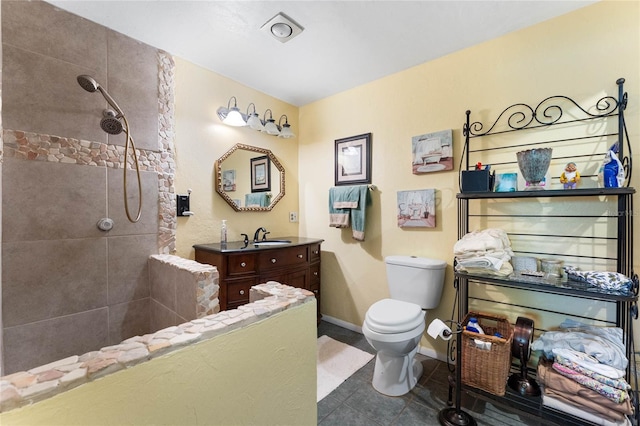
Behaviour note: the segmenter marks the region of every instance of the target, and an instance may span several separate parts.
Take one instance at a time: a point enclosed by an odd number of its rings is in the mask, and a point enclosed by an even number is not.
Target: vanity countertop
[[[291,242],[274,245],[256,245],[250,240],[247,246],[243,241],[229,241],[223,249],[221,243],[197,244],[193,245],[193,249],[218,253],[251,252],[260,251],[305,245],[323,242],[325,240],[314,238],[292,237],[286,237],[270,238],[265,241],[275,241],[286,240]]]

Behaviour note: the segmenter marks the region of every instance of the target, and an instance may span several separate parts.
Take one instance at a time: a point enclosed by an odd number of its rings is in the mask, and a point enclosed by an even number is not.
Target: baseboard
[[[322,320],[327,322],[341,327],[358,333],[363,335],[361,326],[357,326],[351,323],[323,314],[322,316]]]
[[[353,324],[324,314],[323,313],[322,320],[360,334],[362,334],[362,327]],[[425,346],[420,345],[418,351],[421,354],[438,360],[444,362],[448,361],[447,360],[446,354],[441,354],[431,348],[423,347]]]

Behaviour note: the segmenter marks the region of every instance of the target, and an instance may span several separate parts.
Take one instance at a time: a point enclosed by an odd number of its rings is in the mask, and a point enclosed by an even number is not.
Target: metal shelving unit
[[[604,96],[589,109],[585,109],[572,99],[565,96],[548,97],[534,107],[520,103],[504,109],[485,132],[483,123],[470,121],[471,112],[467,111],[463,132],[466,140],[463,155],[466,160],[466,169],[477,162],[504,168],[508,166],[508,155],[518,150],[542,147],[555,147],[553,160],[557,163],[576,158],[584,164],[600,161],[606,152],[593,150],[592,146],[609,146],[611,142],[619,141],[619,155],[625,170],[626,186],[619,188],[584,187],[577,189],[548,189],[540,191],[457,193],[458,209],[458,238],[470,233],[470,220],[484,225],[494,220],[505,221],[516,220],[518,224],[567,220],[567,213],[550,214],[544,210],[555,203],[587,203],[598,207],[575,213],[576,217],[606,230],[601,236],[598,231],[586,232],[584,225],[577,231],[582,233],[575,236],[569,230],[544,232],[533,225],[509,232],[510,238],[533,239],[543,246],[547,240],[551,246],[560,239],[582,239],[571,244],[576,250],[559,253],[564,259],[615,263],[616,271],[631,277],[634,285],[630,292],[609,291],[589,286],[582,282],[567,280],[524,279],[516,275],[503,278],[455,272],[455,282],[458,292],[458,321],[462,321],[469,309],[470,286],[491,286],[585,299],[615,307],[615,320],[610,324],[622,328],[629,366],[627,370],[627,382],[636,385],[634,425],[638,423],[637,378],[634,361],[633,322],[638,316],[638,278],[633,270],[633,196],[635,189],[628,186],[632,170],[630,146],[624,120],[627,96],[623,88],[624,78],[616,81],[619,97]],[[543,407],[541,397],[524,397],[508,389],[504,397],[499,397],[468,386],[462,386],[465,390],[479,397],[561,424],[582,425],[590,423],[562,412]],[[538,203],[526,214],[510,216],[511,212],[495,214],[490,203],[528,202]],[[590,252],[584,254],[584,240],[607,248],[607,255],[603,256]],[[582,125],[605,129],[598,133],[579,134]],[[513,251],[536,255],[535,249],[515,247]],[[590,144],[586,154],[582,154],[575,144]],[[554,138],[549,129],[556,126],[563,129]],[[583,177],[594,183],[598,175],[594,173]],[[562,315],[563,312],[549,310],[545,306],[540,311]],[[477,137],[491,142],[474,144]],[[521,131],[529,134],[527,139],[520,138]],[[616,208],[598,206],[603,203]],[[588,210],[597,211],[590,216]],[[544,136],[537,135],[544,129]],[[500,139],[498,144],[491,139]],[[507,142],[511,136],[513,143]]]

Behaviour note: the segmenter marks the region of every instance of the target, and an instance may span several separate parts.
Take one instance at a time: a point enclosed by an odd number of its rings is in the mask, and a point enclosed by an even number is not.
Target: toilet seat
[[[377,333],[386,334],[392,334],[401,333],[412,330],[418,327],[422,324],[424,326],[425,317],[421,307],[417,304],[391,299],[383,299],[373,304],[368,310],[365,317],[365,323],[370,330]]]

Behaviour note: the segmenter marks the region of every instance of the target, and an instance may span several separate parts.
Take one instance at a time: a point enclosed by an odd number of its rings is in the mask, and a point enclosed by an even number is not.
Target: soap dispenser
[[[222,222],[220,234],[220,243],[222,247],[226,247],[227,241],[227,229],[226,220],[222,220]]]

